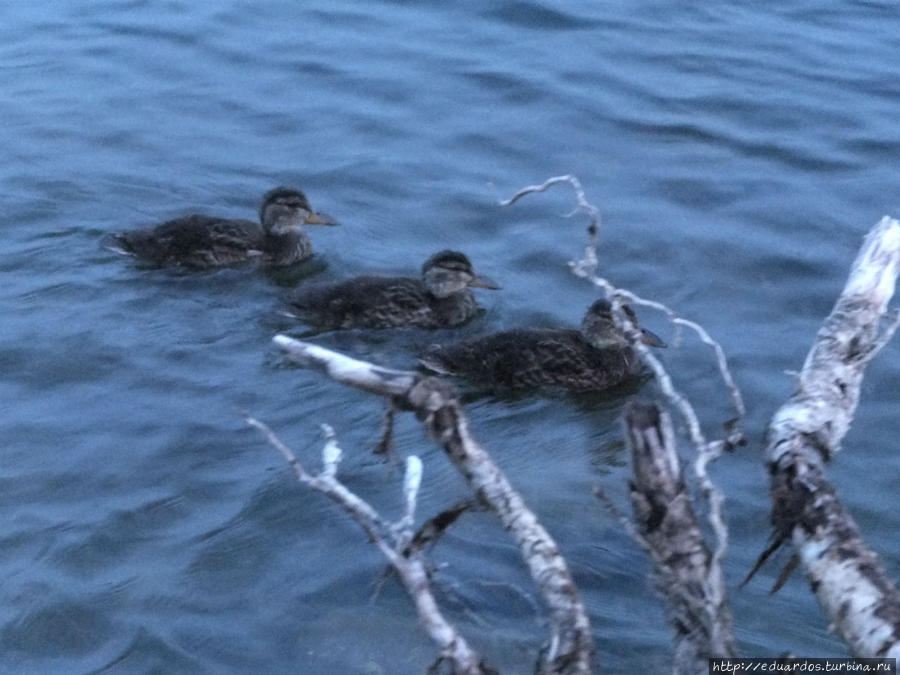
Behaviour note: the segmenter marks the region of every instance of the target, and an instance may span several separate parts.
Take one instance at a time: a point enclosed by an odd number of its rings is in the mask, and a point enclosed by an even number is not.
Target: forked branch
[[[415,505],[422,475],[422,464],[417,456],[407,457],[403,488],[405,505],[404,516],[395,523],[385,522],[370,505],[347,488],[337,478],[337,470],[342,454],[331,426],[322,425],[326,440],[323,450],[323,469],[318,475],[310,475],[302,466],[294,454],[267,425],[252,417],[246,417],[246,422],[261,432],[265,437],[286,459],[299,481],[326,495],[337,503],[358,523],[387,559],[397,574],[415,605],[420,621],[431,639],[440,649],[441,659],[450,664],[456,675],[488,675],[493,672],[482,663],[480,657],[468,644],[461,634],[443,616],[431,591],[422,547],[412,544]]]
[[[587,675],[593,672],[594,644],[588,617],[569,570],[555,543],[496,464],[470,433],[467,420],[454,388],[448,382],[411,372],[387,370],[324,348],[279,334],[273,340],[291,361],[326,373],[345,384],[391,397],[415,411],[432,437],[441,446],[469,484],[478,500],[496,515],[515,541],[548,609],[551,637],[538,668],[540,673]]]

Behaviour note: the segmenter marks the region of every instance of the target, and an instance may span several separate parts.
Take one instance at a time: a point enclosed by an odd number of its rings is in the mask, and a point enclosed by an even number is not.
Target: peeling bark
[[[896,330],[897,318],[881,333],[881,325],[900,270],[900,222],[886,217],[868,235],[852,267],[847,284],[821,329],[799,375],[797,391],[772,419],[767,438],[766,463],[772,479],[774,539],[757,566],[782,543],[790,539],[815,594],[831,621],[832,628],[848,645],[854,654],[863,657],[900,657],[900,596],[875,555],[866,545],[856,525],[825,476],[824,465],[835,455],[852,421],[859,398],[865,367]]]
[[[727,605],[722,568],[705,544],[678,458],[670,416],[656,406],[634,402],[625,411],[625,425],[632,455],[635,478],[629,488],[637,526],[637,533],[650,556],[656,585],[666,602],[667,612],[674,634],[674,672],[678,675],[690,675],[707,671],[707,658],[735,656],[730,610]]]

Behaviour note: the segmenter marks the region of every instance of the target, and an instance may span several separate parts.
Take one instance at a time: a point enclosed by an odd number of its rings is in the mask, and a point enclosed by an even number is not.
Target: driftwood
[[[273,341],[295,363],[324,372],[341,383],[389,397],[403,407],[411,408],[422,421],[432,438],[439,443],[469,484],[479,501],[495,514],[515,541],[548,610],[551,636],[538,665],[538,673],[585,675],[593,672],[594,646],[590,622],[567,565],[553,540],[487,453],[480,446],[468,429],[468,422],[452,385],[439,379],[411,372],[386,369],[283,335],[277,335]]]
[[[767,436],[766,463],[771,476],[773,540],[755,568],[789,538],[813,590],[830,619],[832,627],[856,655],[863,657],[900,657],[900,596],[875,555],[864,543],[858,529],[825,476],[824,465],[833,457],[850,426],[858,401],[865,366],[897,330],[898,317],[881,333],[881,325],[900,270],[900,222],[885,217],[867,236],[852,268],[846,285],[820,331],[798,377],[797,391],[772,419]]]
[[[634,402],[625,411],[625,426],[632,454],[635,478],[629,489],[637,526],[635,533],[651,559],[656,586],[666,602],[669,619],[675,634],[673,672],[679,675],[690,675],[707,671],[707,658],[736,656],[721,566],[716,563],[703,538],[678,458],[670,415],[657,406]]]

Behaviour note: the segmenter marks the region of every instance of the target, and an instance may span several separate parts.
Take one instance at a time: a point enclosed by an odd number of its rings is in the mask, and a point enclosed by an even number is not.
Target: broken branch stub
[[[625,425],[631,451],[635,478],[629,489],[637,525],[637,532],[650,555],[657,588],[664,597],[674,636],[674,672],[679,675],[687,675],[705,671],[708,657],[735,657],[731,618],[726,598],[724,578],[719,560],[711,554],[705,543],[682,472],[670,417],[656,405],[632,402],[625,411]]]

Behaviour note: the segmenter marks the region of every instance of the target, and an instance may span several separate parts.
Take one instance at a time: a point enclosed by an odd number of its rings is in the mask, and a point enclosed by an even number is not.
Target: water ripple
[[[483,11],[482,15],[493,19],[497,19],[511,26],[528,28],[541,31],[552,30],[560,31],[577,30],[584,30],[592,26],[592,22],[582,17],[555,9],[538,2],[515,2],[507,1],[497,8]]]

